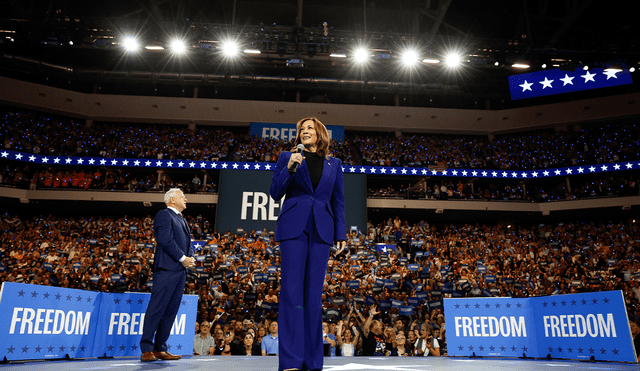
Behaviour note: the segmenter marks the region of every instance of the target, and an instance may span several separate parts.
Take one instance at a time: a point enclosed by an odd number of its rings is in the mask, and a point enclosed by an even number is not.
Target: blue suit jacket
[[[171,210],[167,208],[158,212],[154,220],[154,232],[156,240],[156,246],[154,262],[154,270],[160,268],[174,271],[183,270],[184,268],[179,260],[183,255],[188,256],[192,256],[190,236],[190,231],[182,217]]]
[[[286,240],[298,237],[305,230],[307,218],[313,213],[318,233],[325,243],[332,244],[337,241],[346,239],[346,226],[344,212],[344,197],[342,165],[339,159],[331,157],[323,160],[323,173],[315,191],[313,189],[307,165],[305,161],[301,163],[296,173],[292,174],[288,172],[287,165],[291,156],[291,152],[281,152],[273,174],[270,192],[271,196],[274,200],[279,200],[286,194],[278,219],[275,237],[276,241]]]

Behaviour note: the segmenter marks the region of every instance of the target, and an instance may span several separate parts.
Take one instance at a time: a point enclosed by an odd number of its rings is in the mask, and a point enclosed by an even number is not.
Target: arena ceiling
[[[638,24],[633,11],[621,2],[606,3],[589,0],[425,0],[370,1],[348,0],[179,1],[175,0],[114,1],[49,0],[8,0],[0,3],[0,74],[59,85],[76,90],[111,92],[123,88],[133,94],[192,95],[196,86],[199,96],[238,99],[275,99],[330,102],[494,109],[634,91],[637,85],[516,103],[509,101],[507,76],[524,72],[510,67],[515,62],[526,62],[532,71],[547,63],[580,66],[603,66],[614,64],[627,68],[638,65],[640,54]],[[402,52],[414,48],[422,59],[442,60],[452,50],[463,55],[464,64],[457,69],[423,63],[408,69],[401,64]],[[223,56],[222,45],[227,40],[238,41],[240,50],[257,49],[261,54],[242,54],[234,59]],[[141,46],[162,47],[166,50],[142,50],[134,55],[124,52],[122,47],[125,36],[136,36]],[[180,58],[169,53],[169,44],[176,38],[186,41],[188,53]],[[371,58],[369,63],[355,64],[351,57],[358,45],[365,45]]]

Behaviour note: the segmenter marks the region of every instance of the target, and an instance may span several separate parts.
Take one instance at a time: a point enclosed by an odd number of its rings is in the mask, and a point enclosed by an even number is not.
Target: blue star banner
[[[597,68],[585,71],[581,67],[573,71],[563,71],[559,69],[553,69],[510,76],[508,77],[511,96],[511,99],[514,100],[559,94],[595,89],[624,85],[633,83],[631,73],[625,69]]]
[[[521,179],[531,179],[588,174],[607,173],[619,171],[640,169],[640,161],[630,161],[552,168],[546,168],[530,170],[502,170],[474,168],[470,169],[461,168],[431,169],[427,167],[407,166],[403,167],[381,166],[342,165],[342,169],[345,174],[371,174],[385,176],[436,176],[470,178]],[[63,165],[72,167],[103,166],[123,168],[172,169],[201,169],[251,171],[273,171],[276,163],[260,162],[206,161],[196,160],[124,158],[82,157],[45,155],[26,153],[8,150],[0,150],[0,160],[13,160],[28,163],[51,165]]]
[[[139,347],[145,311],[151,294],[146,293],[105,293],[46,286],[4,282],[0,296],[0,316],[5,319],[0,323],[0,357],[13,360],[58,359],[67,357],[73,358],[137,356],[141,354]],[[198,299],[196,295],[185,295],[168,341],[169,351],[175,354],[189,355],[193,353],[193,341]]]
[[[636,362],[636,357],[622,291],[599,292],[526,298],[474,298],[444,299],[448,349],[448,354],[454,356],[469,356],[474,354],[478,356],[507,357],[545,357],[582,360],[589,359],[623,362]]]

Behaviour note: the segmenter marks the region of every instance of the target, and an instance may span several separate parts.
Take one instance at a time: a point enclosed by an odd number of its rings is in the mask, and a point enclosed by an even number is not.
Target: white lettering
[[[15,327],[17,323],[21,321],[21,319],[18,315],[19,313],[23,311],[24,308],[15,307],[13,312],[10,329],[9,334],[13,334],[15,331]]]
[[[246,220],[247,216],[247,209],[251,207],[252,207],[252,205],[249,201],[249,197],[253,196],[253,192],[243,192],[242,198],[241,215],[241,220]]]
[[[118,335],[123,335],[121,334],[128,335],[129,333],[129,329],[130,315],[127,313],[120,313],[118,327]]]
[[[265,193],[259,192],[254,192],[254,205],[252,217],[252,220],[267,220],[267,213],[266,206],[268,201],[268,197]],[[258,212],[260,212],[260,219],[258,219]]]
[[[43,319],[42,316],[46,311],[46,310],[42,308],[38,308],[40,309],[37,309],[36,314],[35,327],[34,334],[42,334],[42,330],[40,328],[40,323],[41,325],[44,321],[44,317]]]
[[[173,335],[177,334],[179,335],[183,335],[185,334],[186,322],[186,314],[182,314],[178,320],[178,316],[176,316],[176,318],[172,327],[170,334]]]

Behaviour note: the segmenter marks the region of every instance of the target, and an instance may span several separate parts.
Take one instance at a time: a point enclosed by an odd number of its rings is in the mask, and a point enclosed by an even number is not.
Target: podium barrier
[[[150,293],[106,293],[38,285],[4,282],[0,294],[0,357],[9,360],[28,360],[45,359],[137,356],[141,354],[139,347],[145,313],[150,297]],[[174,354],[189,355],[193,353],[193,347],[198,299],[197,295],[184,295],[181,306],[174,323],[168,343],[169,351]]]
[[[587,293],[525,298],[474,298],[444,299],[445,320],[448,354],[452,356],[467,356],[516,357],[544,357],[582,360],[589,359],[624,362],[636,362],[636,356],[633,344],[622,291],[608,291]]]

